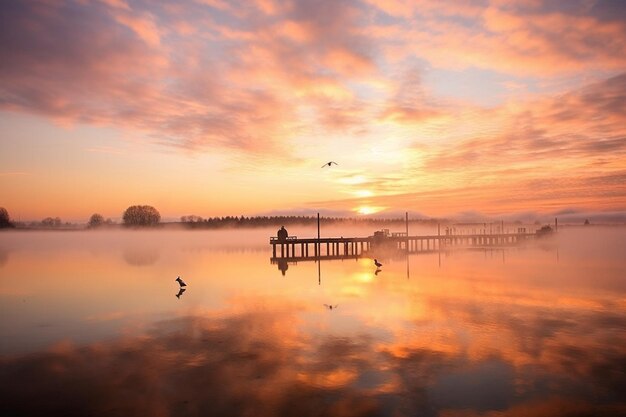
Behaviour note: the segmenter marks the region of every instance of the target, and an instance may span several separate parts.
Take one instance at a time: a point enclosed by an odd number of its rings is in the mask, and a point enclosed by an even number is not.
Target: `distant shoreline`
[[[61,231],[66,232],[89,231],[117,231],[121,230],[132,231],[165,230],[186,230],[191,231],[214,230],[259,229],[284,226],[289,227],[303,226],[308,227],[315,227],[317,222],[284,222],[248,224],[230,223],[210,224],[182,222],[164,222],[150,226],[130,226],[122,224],[103,225],[96,227],[90,227],[86,224],[66,224],[55,227],[49,227],[15,223],[15,227],[0,229],[0,233],[7,231],[34,232],[48,232]],[[325,226],[332,225],[337,226],[341,225],[352,226],[374,226],[380,228],[387,228],[405,225],[405,221],[397,219],[369,219],[365,221],[352,221],[352,219],[328,219],[320,218],[321,223]],[[501,221],[465,223],[448,219],[434,220],[409,219],[409,225],[415,225],[436,227],[437,225],[448,226],[468,227],[469,224],[474,224],[478,227],[482,225],[500,225]],[[626,223],[594,223],[587,225],[578,223],[559,221],[559,228],[614,227],[625,227]],[[505,226],[534,226],[538,227],[543,224],[524,222],[504,222]]]

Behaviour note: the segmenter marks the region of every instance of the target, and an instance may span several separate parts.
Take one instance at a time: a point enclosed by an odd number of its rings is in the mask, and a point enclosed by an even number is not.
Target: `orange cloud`
[[[396,205],[420,204],[427,198],[458,195],[467,204],[496,203],[485,189],[502,190],[507,180],[518,193],[553,174],[573,179],[558,183],[569,191],[560,194],[561,202],[539,191],[532,203],[521,196],[500,203],[497,210],[542,203],[546,207],[577,205],[619,209],[622,189],[614,184],[624,167],[624,86],[626,26],[618,17],[624,6],[602,2],[458,2],[382,0],[256,1],[240,5],[224,0],[187,1],[174,5],[117,1],[69,2],[15,2],[3,7],[0,60],[0,110],[43,115],[63,126],[82,124],[114,128],[185,152],[220,152],[253,158],[277,158],[293,167],[310,155],[345,152],[355,166],[377,161],[367,191],[380,198],[392,197]],[[467,103],[472,100],[454,91],[439,96],[437,91],[448,89],[447,77],[467,75],[464,71],[480,73],[479,81],[469,89],[477,99],[499,95],[496,88],[507,90],[487,108]],[[592,190],[577,197],[568,193],[594,181],[602,182],[604,195]],[[384,201],[359,200],[347,210],[362,205],[389,207]],[[376,156],[367,150],[382,141],[390,144]],[[359,191],[336,187],[334,198]],[[337,199],[336,206],[349,203]]]

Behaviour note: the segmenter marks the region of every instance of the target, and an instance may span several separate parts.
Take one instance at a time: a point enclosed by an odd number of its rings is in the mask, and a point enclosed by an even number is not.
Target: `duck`
[[[180,287],[184,287],[188,285],[179,277],[181,276],[178,276],[176,280],[174,280],[178,282]]]
[[[377,268],[378,268],[382,267],[382,263],[378,262],[377,259],[374,259],[374,263]]]

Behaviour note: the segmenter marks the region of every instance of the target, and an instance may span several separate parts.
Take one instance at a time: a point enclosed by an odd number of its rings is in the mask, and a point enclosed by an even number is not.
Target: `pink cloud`
[[[56,3],[22,2],[4,7],[0,78],[0,105],[3,109],[41,114],[66,123],[92,123],[140,130],[159,142],[196,150],[218,146],[253,152],[289,152],[291,141],[303,132],[326,128],[355,134],[391,123],[408,129],[419,127],[423,122],[453,117],[461,111],[458,104],[450,105],[425,88],[422,79],[408,80],[406,74],[424,67],[468,68],[474,67],[539,77],[599,68],[615,72],[626,66],[623,50],[625,37],[624,23],[591,13],[571,12],[533,2],[458,2],[453,5],[435,1],[323,1],[315,2],[258,0],[241,6],[225,0],[191,1],[177,5],[147,4],[110,0],[94,3],[69,1]],[[537,111],[531,114],[543,122],[532,124],[535,130],[550,130],[550,135],[534,135],[536,143],[560,144],[567,128],[565,120],[574,113],[603,118],[603,123],[587,124],[585,129],[614,131],[590,147],[618,148],[620,114],[592,112],[593,106],[580,94],[561,99],[562,109],[553,108],[555,100],[537,103],[552,119]],[[474,131],[470,129],[462,135],[464,143],[458,157],[465,158],[478,153],[470,147]],[[505,131],[501,139],[491,135],[493,149],[512,137]]]
[[[293,130],[289,119],[292,112],[283,99],[271,92],[248,87],[231,90],[223,73],[229,64],[209,62],[215,71],[209,73],[203,61],[190,68],[178,66],[179,57],[161,42],[162,32],[152,14],[141,12],[137,14],[116,8],[110,13],[97,6],[73,4],[54,6],[24,3],[8,9],[9,20],[2,44],[10,46],[2,51],[4,65],[0,69],[0,104],[4,109],[33,112],[49,116],[63,123],[88,123],[126,127],[141,130],[155,137],[158,142],[197,149],[213,145],[273,153],[282,137]],[[181,44],[188,56],[197,56],[201,43]],[[67,19],[76,19],[79,23],[70,25]]]
[[[461,69],[473,67],[489,69],[517,75],[554,76],[565,73],[574,73],[589,69],[620,70],[626,66],[626,55],[622,53],[626,47],[626,24],[620,19],[608,20],[597,15],[582,12],[573,13],[532,3],[495,3],[482,5],[474,3],[465,8],[452,3],[410,2],[371,0],[374,6],[401,19],[399,24],[382,26],[378,23],[370,33],[380,41],[387,54],[397,60],[415,56],[426,60],[438,67]]]
[[[141,16],[125,13],[118,13],[114,16],[116,21],[128,27],[137,34],[137,36],[143,40],[149,45],[153,47],[157,47],[160,46],[161,35],[157,25],[153,17],[149,14]]]
[[[126,10],[131,10],[131,9],[129,5],[125,0],[99,0],[103,3],[113,8],[116,8]]]

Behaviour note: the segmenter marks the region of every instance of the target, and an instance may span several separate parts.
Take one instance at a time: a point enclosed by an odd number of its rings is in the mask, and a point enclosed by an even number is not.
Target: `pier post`
[[[439,241],[439,247],[441,247],[441,236],[440,223],[438,223],[437,228],[438,236],[437,234]],[[447,243],[447,242],[448,241],[444,242]]]
[[[405,223],[406,241],[406,251],[409,252],[409,227],[408,216],[408,212],[405,212]]]
[[[317,216],[317,235],[316,252],[316,256],[322,255],[321,254],[321,248],[319,247],[320,245],[320,216],[318,211]]]

